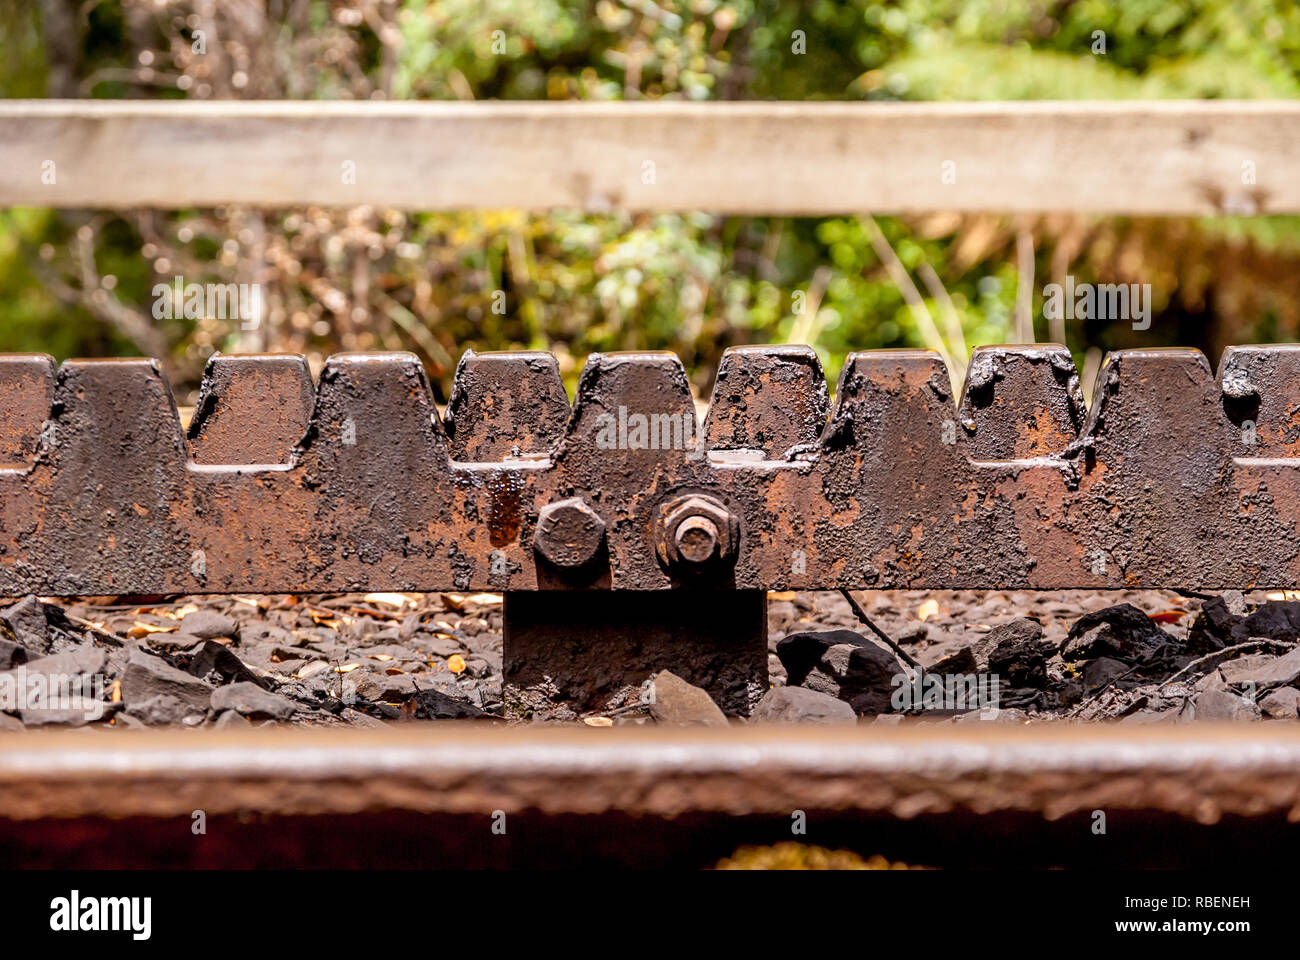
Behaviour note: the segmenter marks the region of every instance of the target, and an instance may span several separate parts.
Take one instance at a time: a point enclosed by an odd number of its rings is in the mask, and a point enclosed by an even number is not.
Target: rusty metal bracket
[[[847,358],[832,410],[820,364],[807,347],[742,347],[725,353],[702,431],[680,361],[666,353],[605,354],[588,358],[571,409],[554,358],[545,353],[465,354],[443,419],[418,359],[408,354],[336,355],[327,361],[315,386],[301,357],[218,356],[209,364],[188,436],[182,433],[169,385],[151,360],[67,361],[32,355],[0,357],[0,594],[83,594],[475,589],[512,593],[666,591],[661,626],[680,614],[673,599],[693,591],[862,588],[1296,587],[1300,580],[1300,346],[1234,347],[1225,352],[1216,381],[1203,354],[1181,348],[1111,353],[1099,374],[1093,407],[1085,411],[1072,359],[1062,346],[979,348],[958,403],[937,355],[915,350],[867,351]]]
[[[0,592],[53,594],[387,589],[671,589],[701,580],[682,550],[718,560],[710,585],[739,589],[1295,587],[1300,580],[1300,346],[1236,347],[1225,352],[1217,383],[1200,352],[1178,349],[1120,351],[1106,359],[1092,411],[1084,411],[1074,367],[1064,347],[981,347],[957,406],[939,358],[922,351],[875,351],[849,356],[831,413],[819,364],[808,348],[738,348],[725,355],[700,441],[685,373],[668,354],[609,354],[590,357],[571,410],[554,359],[541,353],[465,355],[443,422],[417,358],[403,354],[339,355],[328,359],[316,388],[301,358],[218,356],[209,365],[188,437],[181,432],[168,383],[150,360],[53,361],[43,356],[0,356]],[[549,556],[547,543],[568,503],[573,544]],[[694,523],[664,542],[666,517],[683,504]]]

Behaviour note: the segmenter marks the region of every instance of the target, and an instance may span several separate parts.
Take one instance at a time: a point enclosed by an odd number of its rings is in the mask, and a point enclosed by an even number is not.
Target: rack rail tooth
[[[316,390],[304,357],[284,355],[215,356],[209,360],[188,432],[191,459],[198,464],[233,465],[282,464],[289,463],[294,446],[303,438],[311,418]]]

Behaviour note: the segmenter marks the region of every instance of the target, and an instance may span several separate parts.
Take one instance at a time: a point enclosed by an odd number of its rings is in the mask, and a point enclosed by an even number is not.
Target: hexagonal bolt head
[[[575,497],[555,502],[542,508],[534,537],[534,547],[552,565],[563,568],[578,568],[591,561],[599,552],[605,536],[605,524],[602,518],[580,498]]]
[[[674,498],[661,505],[657,514],[654,535],[656,550],[662,563],[667,567],[679,569],[702,569],[715,563],[733,560],[737,552],[739,536],[739,521],[722,502],[711,496],[693,494]]]

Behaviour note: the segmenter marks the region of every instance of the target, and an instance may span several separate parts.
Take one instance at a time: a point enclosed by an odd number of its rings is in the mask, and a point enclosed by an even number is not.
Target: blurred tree
[[[940,347],[960,366],[966,347],[1014,337],[1018,278],[1033,264],[1035,336],[1062,336],[1073,349],[1184,342],[1215,351],[1226,342],[1298,337],[1299,219],[1282,217],[1191,220],[933,215],[909,218],[799,220],[668,215],[407,214],[383,209],[269,211],[228,209],[108,213],[13,211],[0,215],[0,350],[46,350],[58,356],[136,351],[162,354],[184,399],[212,350],[288,349],[319,359],[337,349],[413,349],[424,358],[443,397],[462,349],[549,348],[571,379],[591,350],[667,348],[683,356],[697,388],[705,392],[721,350],[733,343],[800,340],[814,343],[833,378],[850,350],[907,345]],[[11,56],[0,70],[0,95],[193,98],[916,99],[1295,97],[1300,69],[1300,8],[1287,0],[1131,0],[1119,5],[1099,0],[796,0],[441,0],[89,0],[72,19],[60,0],[0,0],[0,39]],[[1069,272],[1082,281],[1151,283],[1158,313],[1149,332],[1085,320],[1053,325],[1042,319],[1042,285]],[[266,318],[257,331],[241,331],[238,319],[154,320],[152,287],[179,275],[188,281],[258,282],[266,291]]]

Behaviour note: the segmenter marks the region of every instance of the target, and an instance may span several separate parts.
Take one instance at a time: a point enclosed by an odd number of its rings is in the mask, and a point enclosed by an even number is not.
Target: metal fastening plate
[[[1298,587],[1300,581],[1300,424],[1293,412],[1300,385],[1300,350],[1291,346],[1231,348],[1218,381],[1200,352],[1180,348],[1111,353],[1099,374],[1093,407],[1085,412],[1068,352],[1042,346],[981,348],[957,397],[935,354],[898,349],[850,355],[830,410],[816,358],[807,348],[742,348],[725,356],[699,447],[693,434],[694,408],[682,364],[669,354],[606,354],[589,357],[570,409],[553,358],[537,353],[469,355],[461,365],[444,427],[418,359],[408,354],[337,355],[328,360],[314,389],[297,357],[221,358],[210,366],[188,439],[180,429],[170,387],[151,360],[68,361],[57,368],[48,357],[0,356],[0,592],[11,595],[389,589],[668,589],[681,577],[657,547],[654,530],[660,505],[687,491],[722,503],[744,535],[728,543],[728,525],[713,522],[729,585],[735,589],[1177,587]],[[599,576],[555,580],[535,544],[544,507],[578,496],[604,525]]]

